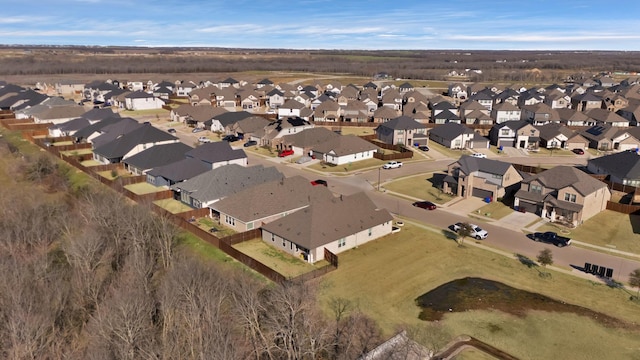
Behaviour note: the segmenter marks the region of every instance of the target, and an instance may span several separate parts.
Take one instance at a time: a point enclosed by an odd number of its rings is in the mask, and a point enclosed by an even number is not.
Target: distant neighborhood
[[[378,208],[364,192],[351,195],[336,194],[299,176],[287,178],[275,168],[248,164],[248,147],[267,149],[273,157],[289,157],[299,163],[318,162],[335,167],[396,154],[410,157],[434,144],[448,150],[464,150],[484,155],[476,157],[463,154],[448,166],[438,185],[442,192],[464,198],[475,197],[492,200],[512,196],[514,208],[575,227],[607,208],[612,192],[602,179],[634,187],[640,187],[640,77],[617,82],[604,76],[580,83],[527,88],[451,83],[445,93],[435,94],[405,82],[398,86],[377,80],[358,85],[329,81],[309,85],[272,82],[269,78],[254,82],[233,79],[130,82],[115,79],[87,83],[66,81],[53,84],[38,83],[32,89],[0,81],[0,110],[13,112],[16,118],[47,125],[47,141],[65,140],[73,144],[91,144],[91,160],[97,165],[120,164],[131,176],[145,176],[148,185],[172,191],[175,200],[192,209],[208,209],[208,216],[224,227],[239,232],[262,228],[262,241],[311,263],[324,259],[323,248],[338,253],[392,233],[393,217],[388,210]],[[532,174],[500,160],[498,155],[510,148],[525,156],[543,149],[572,151],[575,157],[590,151],[594,154],[585,170],[563,165]],[[204,139],[197,144],[184,142],[173,132],[123,114],[164,109],[171,124],[179,124]],[[371,129],[372,136],[342,135],[340,126],[359,126]],[[208,141],[214,133],[223,141]]]

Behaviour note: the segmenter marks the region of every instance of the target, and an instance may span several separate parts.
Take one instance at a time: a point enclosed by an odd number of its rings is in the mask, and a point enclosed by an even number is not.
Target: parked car
[[[172,128],[169,128],[167,131],[169,132],[167,133],[174,134],[177,132],[176,129]]]
[[[234,142],[240,140],[236,135],[227,135],[222,138],[223,141]]]
[[[284,157],[289,156],[294,154],[294,151],[291,149],[284,149],[286,150],[282,150],[278,155],[278,157]]]
[[[577,149],[573,149],[572,152],[578,155],[584,155],[584,153],[585,153],[583,149],[575,148]]]
[[[318,179],[310,182],[314,186],[321,185],[326,187],[328,186],[327,181],[320,179]]]
[[[427,201],[417,201],[412,204],[413,206],[418,207],[424,209],[430,210],[434,210],[438,207],[433,202]]]
[[[210,143],[211,141],[212,140],[205,136],[201,136],[198,138],[198,142],[201,143]]]
[[[248,140],[250,141],[245,142],[244,147],[248,147],[257,145],[257,141],[253,140]]]
[[[420,145],[422,146],[418,146],[418,149],[422,151],[429,151],[429,147],[425,145]]]
[[[477,239],[478,240],[487,238],[488,234],[489,233],[485,230],[474,224],[469,224],[472,230],[469,236],[470,236]],[[463,223],[459,222],[451,226],[452,230],[457,233],[462,227]]]
[[[196,133],[204,131],[204,128],[194,128],[192,131],[192,133]]]
[[[396,161],[391,161],[383,165],[383,169],[391,169],[398,168],[402,167],[402,162]]]
[[[474,153],[470,156],[477,158],[485,158],[487,157],[486,154],[480,153],[476,153],[478,152]]]
[[[534,241],[539,242],[543,242],[547,243],[552,244],[558,247],[562,247],[567,246],[571,244],[571,239],[567,237],[561,236],[554,232],[535,232],[532,236]]]

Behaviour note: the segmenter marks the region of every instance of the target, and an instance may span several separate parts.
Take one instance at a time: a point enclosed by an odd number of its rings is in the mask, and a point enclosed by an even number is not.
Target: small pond
[[[602,324],[616,327],[625,325],[625,323],[615,318],[578,306],[562,302],[543,295],[522,290],[495,281],[479,278],[463,278],[446,283],[422,295],[415,300],[417,305],[422,308],[419,319],[429,321],[440,320],[444,314],[452,312],[462,312],[472,310],[499,310],[517,316],[525,316],[529,310],[534,310],[572,313],[597,319]]]

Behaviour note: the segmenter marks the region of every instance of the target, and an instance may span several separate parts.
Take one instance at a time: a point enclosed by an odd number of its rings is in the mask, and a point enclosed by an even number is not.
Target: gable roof
[[[423,129],[427,127],[426,126],[407,116],[399,116],[379,125],[379,127],[387,128],[395,130]]]
[[[94,153],[100,154],[108,159],[122,157],[138,145],[143,144],[152,144],[167,141],[177,141],[178,138],[163,131],[149,124],[143,124],[143,125],[134,130],[119,137],[101,146],[94,149]]]
[[[178,182],[186,180],[212,169],[211,166],[197,159],[191,158],[184,158],[184,159],[165,165],[156,167],[148,171],[146,174],[157,177],[162,177],[173,182]]]
[[[207,202],[223,198],[256,185],[272,181],[277,181],[285,176],[274,167],[265,167],[261,165],[246,167],[235,164],[230,164],[202,173],[187,180],[181,183],[173,185],[172,188],[189,193],[191,197],[202,202]]]
[[[584,172],[573,167],[567,166],[557,166],[530,177],[525,181],[528,182],[537,181],[544,185],[546,188],[559,190],[568,187],[572,187],[582,195],[586,196],[602,188],[607,188],[606,184],[590,176]]]
[[[474,134],[474,130],[465,126],[461,124],[455,123],[445,123],[444,125],[437,126],[430,130],[430,134],[439,137],[444,138],[442,139],[452,140],[463,134]]]
[[[139,169],[149,169],[179,161],[185,158],[185,153],[191,150],[193,148],[180,142],[175,143],[164,144],[153,146],[145,150],[126,159],[123,162]]]
[[[314,150],[325,154],[332,153],[338,156],[342,156],[365,152],[368,151],[374,151],[378,149],[377,146],[355,135],[338,135],[338,137],[333,138],[314,147]]]
[[[95,137],[92,142],[94,148],[99,147],[108,143],[114,140],[120,136],[124,135],[143,126],[143,125],[134,119],[130,118],[121,118],[122,121],[116,121],[112,123],[105,125],[98,130],[101,134]],[[91,135],[90,132],[87,136]]]
[[[477,171],[480,171],[492,174],[500,175],[504,175],[512,166],[512,164],[496,160],[485,158],[477,158],[467,155],[462,155],[458,161],[454,162],[459,164],[461,170],[466,174],[470,174]]]
[[[603,170],[607,173],[621,179],[640,179],[640,156],[634,152],[626,151],[625,151],[603,156],[588,160],[588,163],[594,165]]]
[[[314,202],[310,206],[267,224],[263,225],[263,229],[279,236],[307,249],[314,249],[340,239],[393,220],[391,214],[385,209],[379,209],[363,191],[355,194],[338,198],[331,198],[327,200]]]
[[[227,197],[211,206],[217,210],[245,222],[263,219],[267,217],[286,212],[295,211],[308,206],[315,201],[333,197],[330,191],[325,186],[314,186],[305,178],[301,176],[287,178],[255,185]]]
[[[198,159],[209,164],[214,164],[220,162],[246,158],[246,153],[241,149],[233,149],[228,141],[220,141],[218,142],[205,143],[185,153],[186,158],[187,157]]]
[[[313,127],[315,128],[306,129],[300,132],[294,134],[288,135],[283,136],[283,141],[290,143],[295,146],[304,148],[307,147],[313,147],[326,142],[331,141],[336,138],[342,136],[326,128],[322,127]]]
[[[112,117],[108,117],[110,118],[103,119],[93,124],[87,126],[78,130],[74,135],[75,138],[80,139],[85,139],[94,133],[102,130],[103,128],[121,121],[132,121],[136,123],[138,122],[133,119],[129,118]]]

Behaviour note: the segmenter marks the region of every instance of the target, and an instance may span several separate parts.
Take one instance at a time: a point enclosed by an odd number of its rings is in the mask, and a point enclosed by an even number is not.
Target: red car
[[[434,210],[438,207],[435,204],[429,201],[417,201],[419,202],[414,202],[412,205],[416,207],[417,207],[430,210]]]
[[[572,152],[578,155],[584,155],[584,151],[583,149],[575,148],[577,149],[573,149]]]
[[[284,157],[289,156],[294,154],[294,151],[290,149],[285,149],[287,150],[282,150],[278,155],[278,157]]]
[[[311,180],[311,184],[314,186],[321,185],[326,187],[328,186],[327,181],[320,179],[312,181]]]

